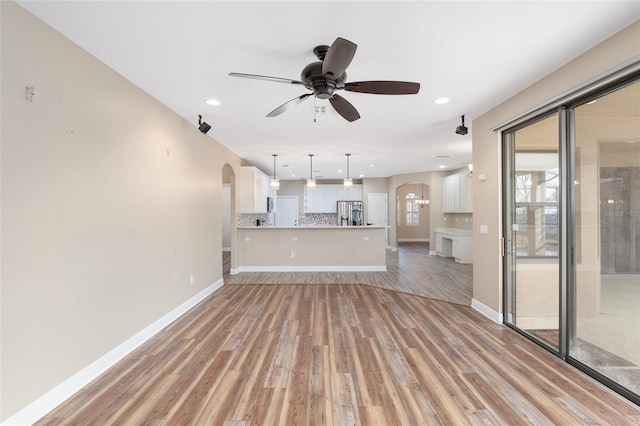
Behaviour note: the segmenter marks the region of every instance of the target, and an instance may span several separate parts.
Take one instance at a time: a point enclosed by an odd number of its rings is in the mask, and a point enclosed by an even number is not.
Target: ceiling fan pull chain
[[[317,99],[314,95],[313,115],[313,120],[315,124],[317,121],[317,107],[316,105]]]

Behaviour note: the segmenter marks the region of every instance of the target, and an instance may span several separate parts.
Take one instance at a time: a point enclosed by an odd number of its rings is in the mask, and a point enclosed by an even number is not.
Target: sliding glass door
[[[535,122],[509,132],[506,144],[508,171],[505,192],[506,197],[505,226],[506,251],[505,255],[509,280],[505,321],[555,349],[559,348],[559,269],[558,256],[559,238],[558,206],[559,182],[558,115],[554,114]]]
[[[568,101],[542,115],[503,132],[503,169],[504,301],[505,323],[509,325],[635,402],[640,404],[640,75],[636,74]]]
[[[573,312],[568,354],[572,358],[637,394],[640,394],[640,81],[596,97],[569,110],[574,137],[575,203],[574,235],[575,265],[572,290]]]

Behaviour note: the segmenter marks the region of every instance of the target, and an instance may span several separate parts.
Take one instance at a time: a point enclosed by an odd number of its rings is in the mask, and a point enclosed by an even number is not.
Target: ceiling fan
[[[375,81],[347,82],[346,69],[354,57],[357,45],[348,40],[338,37],[331,46],[322,45],[314,48],[313,52],[319,60],[308,65],[301,71],[301,80],[293,80],[284,78],[231,72],[230,76],[263,80],[304,86],[311,91],[288,101],[267,114],[267,117],[275,117],[291,109],[309,97],[314,96],[320,99],[328,99],[335,110],[344,118],[351,123],[361,117],[355,107],[344,98],[335,93],[338,90],[374,94],[391,95],[414,94],[419,93],[420,83],[397,81]]]

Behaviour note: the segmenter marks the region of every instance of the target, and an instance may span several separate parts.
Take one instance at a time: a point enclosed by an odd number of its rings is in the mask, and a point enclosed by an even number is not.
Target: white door
[[[298,214],[298,196],[277,196],[276,226],[297,226]]]
[[[367,220],[367,224],[370,224],[378,226],[388,226],[388,220],[387,193],[368,193]],[[385,242],[388,242],[388,227],[385,234]]]

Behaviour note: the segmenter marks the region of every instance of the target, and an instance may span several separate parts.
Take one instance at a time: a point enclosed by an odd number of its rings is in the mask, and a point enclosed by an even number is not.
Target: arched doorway
[[[396,187],[396,243],[430,243],[430,210],[429,206],[430,192],[429,186],[419,182],[408,182]]]

